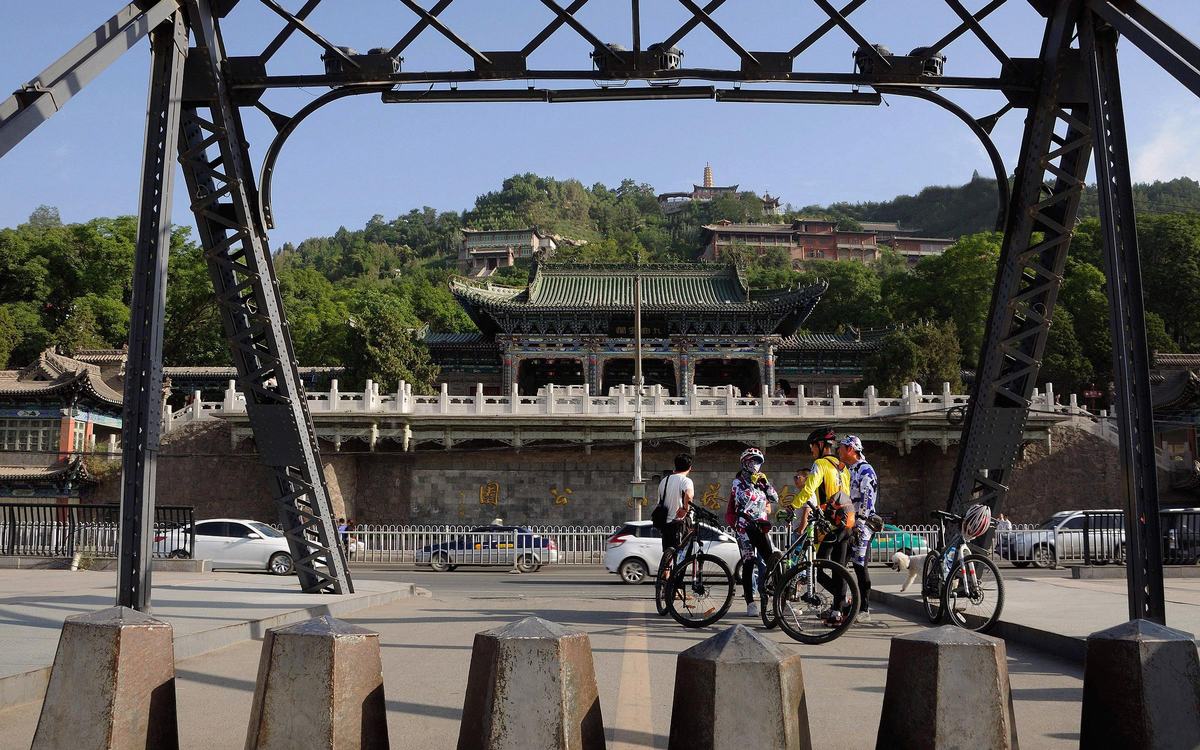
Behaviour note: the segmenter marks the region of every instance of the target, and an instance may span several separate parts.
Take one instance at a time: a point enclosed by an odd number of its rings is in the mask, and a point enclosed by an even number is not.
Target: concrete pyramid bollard
[[[457,750],[600,750],[606,746],[589,636],[534,616],[475,635]]]
[[[800,655],[786,650],[742,625],[735,625],[678,654],[669,744],[671,750],[721,750],[734,747],[806,750],[812,748]]]
[[[119,606],[67,618],[64,623],[31,750],[111,750],[157,748],[173,750],[178,747],[173,641],[173,630],[169,624],[138,611]]]
[[[389,743],[378,633],[330,617],[324,616],[268,631],[263,645],[245,750],[313,750],[388,749]]]
[[[1092,634],[1087,641],[1083,693],[1080,748],[1200,748],[1200,660],[1192,634],[1139,619]]]
[[[876,745],[877,750],[988,748],[999,750],[1016,750],[1018,745],[1004,641],[945,624],[919,633],[892,638],[885,691]]]

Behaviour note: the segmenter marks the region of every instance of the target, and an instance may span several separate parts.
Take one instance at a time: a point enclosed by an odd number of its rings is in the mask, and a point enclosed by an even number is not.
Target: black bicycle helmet
[[[832,447],[836,444],[837,438],[836,432],[830,427],[821,427],[814,430],[808,435],[807,444],[824,444]]]

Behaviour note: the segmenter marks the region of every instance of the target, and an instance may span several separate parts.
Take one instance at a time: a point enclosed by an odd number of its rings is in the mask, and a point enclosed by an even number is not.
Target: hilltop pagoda
[[[511,287],[463,279],[451,280],[451,292],[479,328],[480,334],[426,334],[425,339],[447,382],[482,382],[489,391],[508,393],[515,382],[520,394],[533,394],[544,385],[587,386],[592,394],[606,394],[612,388],[634,383],[634,279],[642,276],[643,369],[647,385],[661,385],[674,396],[692,387],[733,385],[745,394],[758,394],[777,383],[776,360],[780,352],[805,346],[805,337],[795,335],[826,289],[825,284],[752,293],[741,270],[732,264],[696,263],[641,265],[576,265],[535,262],[526,287]]]

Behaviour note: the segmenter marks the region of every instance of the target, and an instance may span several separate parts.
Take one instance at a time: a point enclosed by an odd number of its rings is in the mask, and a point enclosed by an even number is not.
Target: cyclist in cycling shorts
[[[839,565],[846,566],[851,529],[855,527],[855,511],[850,496],[850,474],[834,454],[837,441],[836,433],[830,428],[820,428],[809,434],[807,442],[814,460],[808,478],[793,500],[793,506],[801,510],[800,531],[806,527],[811,503],[816,503],[823,515],[833,526],[833,530],[822,540],[817,552],[818,557],[829,559]],[[830,625],[839,625],[847,617],[853,617],[856,613],[848,611],[852,601],[844,587],[835,583],[831,575],[820,570],[817,582],[833,596],[833,605],[825,616]]]
[[[854,567],[860,593],[860,611],[856,621],[870,622],[869,599],[871,583],[867,567],[873,526],[881,526],[881,521],[875,513],[878,494],[878,478],[874,469],[866,460],[861,440],[856,436],[850,435],[843,438],[838,444],[838,457],[850,472],[850,496],[854,505],[856,522],[851,532],[849,557]]]
[[[725,521],[734,529],[740,552],[743,595],[747,605],[747,616],[757,617],[759,613],[754,600],[754,578],[756,553],[773,566],[779,553],[774,550],[768,535],[770,524],[768,516],[772,504],[777,503],[779,498],[774,488],[760,470],[765,460],[763,453],[757,448],[748,448],[741,455],[739,472],[733,480]]]

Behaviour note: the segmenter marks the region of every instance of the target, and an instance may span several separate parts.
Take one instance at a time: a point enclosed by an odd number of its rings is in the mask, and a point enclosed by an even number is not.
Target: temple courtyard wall
[[[349,441],[339,452],[322,443],[326,478],[336,513],[361,523],[422,524],[479,524],[500,516],[508,524],[612,525],[634,517],[629,496],[632,446],[594,447],[588,453],[583,446],[469,447],[413,452],[369,451],[366,445]],[[275,520],[268,473],[258,462],[251,439],[232,447],[227,421],[198,423],[171,435],[160,454],[157,475],[158,504],[195,506],[197,517],[237,517]],[[1072,428],[1058,427],[1049,440],[1024,444],[1004,511],[1016,523],[1037,523],[1057,510],[1121,507],[1118,449],[1097,436]],[[944,507],[957,457],[957,445],[944,450],[924,442],[903,456],[892,445],[866,443],[868,458],[881,476],[880,510],[900,523],[926,523],[931,509]],[[722,511],[742,446],[730,441],[700,447],[693,474],[698,501]],[[795,488],[784,488],[797,467],[810,464],[805,445],[792,443],[767,448],[766,472],[785,496]],[[668,470],[681,445],[646,445],[644,456],[644,475],[653,479]],[[119,478],[113,475],[84,493],[84,502],[117,502],[120,490]],[[1165,476],[1160,476],[1163,504],[1188,504],[1187,496],[1171,494]]]

